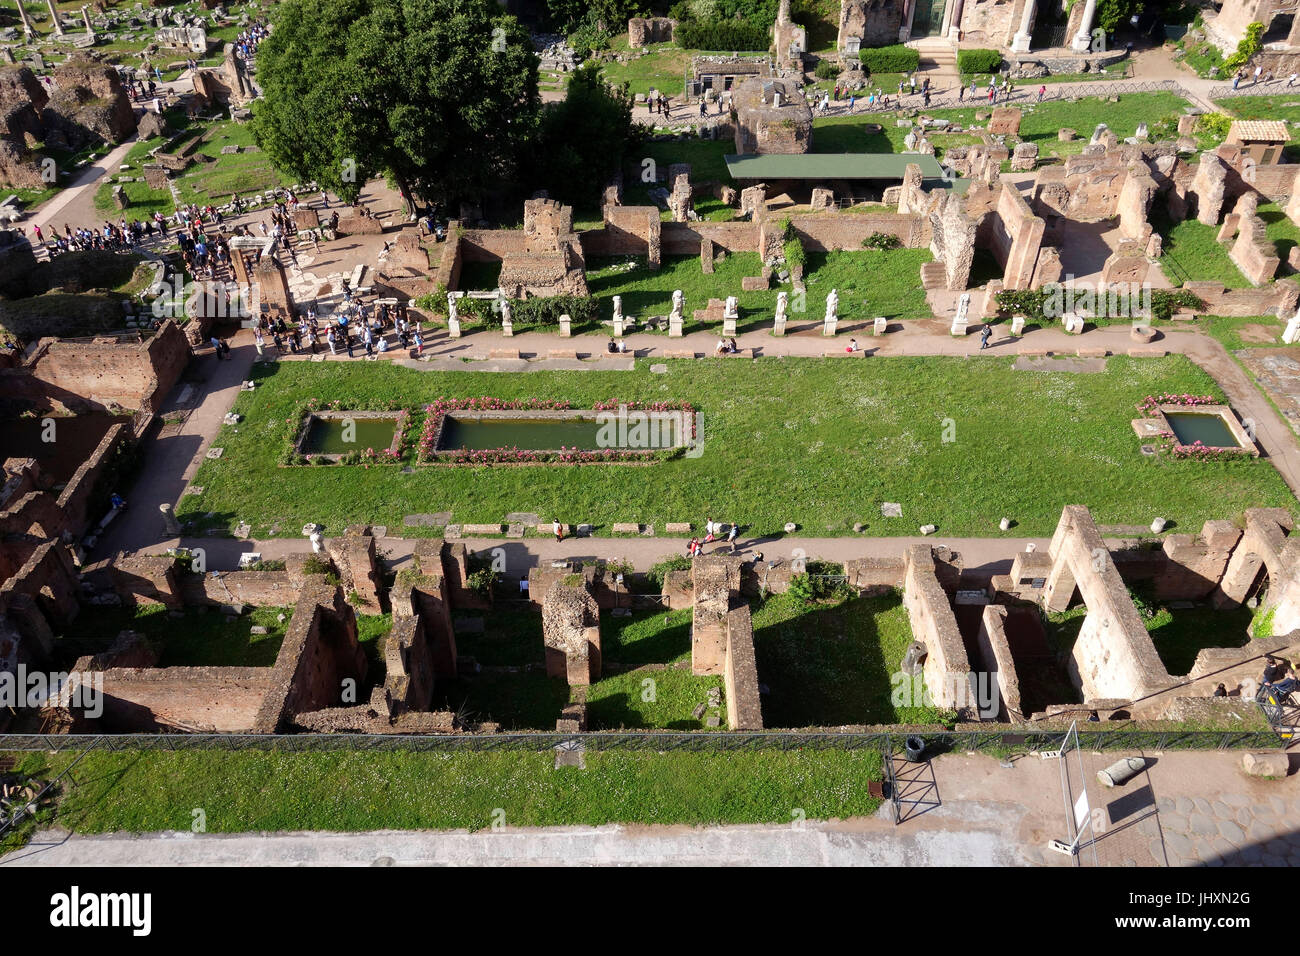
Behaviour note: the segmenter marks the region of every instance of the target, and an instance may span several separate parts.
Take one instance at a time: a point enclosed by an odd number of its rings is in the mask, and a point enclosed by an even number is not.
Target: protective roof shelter
[[[901,183],[907,166],[915,163],[921,169],[924,189],[951,188],[960,193],[965,193],[969,181],[945,177],[943,168],[933,156],[925,153],[805,153],[800,154],[727,155],[723,157],[731,176],[735,181],[769,182],[777,180],[857,180]]]

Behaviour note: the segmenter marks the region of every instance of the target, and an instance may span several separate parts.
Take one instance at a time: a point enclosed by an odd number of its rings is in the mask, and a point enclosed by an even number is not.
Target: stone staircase
[[[944,263],[937,261],[930,261],[922,265],[920,270],[921,282],[923,288],[928,291],[945,289],[947,284],[947,277]]]
[[[956,45],[951,41],[942,38],[930,37],[910,42],[906,44],[918,50],[920,57],[919,70],[925,73],[948,75],[955,77],[958,75]]]

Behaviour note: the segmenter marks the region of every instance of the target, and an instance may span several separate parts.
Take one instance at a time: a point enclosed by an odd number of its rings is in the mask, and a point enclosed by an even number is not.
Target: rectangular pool
[[[397,427],[397,417],[321,417],[313,415],[301,445],[301,453],[308,454],[343,455],[353,452],[363,452],[370,448],[379,453],[393,445]]]
[[[1184,445],[1191,445],[1198,441],[1208,447],[1231,448],[1243,447],[1220,414],[1166,411],[1165,416],[1178,442]]]
[[[598,420],[594,415],[580,417],[572,415],[541,417],[459,414],[450,414],[445,417],[437,446],[438,450],[488,450],[502,448],[515,448],[531,451],[557,451],[563,448],[587,451],[623,447],[627,436],[627,429],[620,435],[615,424]],[[632,446],[648,449],[675,447],[678,443],[678,424],[670,417],[649,424],[640,444],[634,437]]]

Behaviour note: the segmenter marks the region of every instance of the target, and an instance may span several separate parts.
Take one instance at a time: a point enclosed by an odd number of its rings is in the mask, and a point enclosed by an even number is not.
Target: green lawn
[[[715,262],[715,272],[711,275],[704,274],[698,256],[665,256],[658,271],[649,270],[644,257],[626,257],[615,259],[592,258],[586,262],[589,293],[599,301],[601,320],[610,320],[613,314],[613,296],[620,295],[624,315],[644,319],[650,316],[667,316],[671,310],[673,290],[681,289],[685,298],[684,331],[688,333],[714,328],[720,332],[721,322],[711,326],[693,320],[693,310],[707,308],[709,298],[737,297],[740,316],[737,329],[747,329],[770,321],[776,291],[746,292],[741,288],[742,277],[760,275],[763,268],[758,253],[730,253],[721,261]]]
[[[447,709],[460,714],[469,721],[495,720],[506,730],[553,730],[564,706],[569,700],[569,689],[563,680],[545,676],[541,616],[537,611],[526,610],[497,610],[483,614],[462,614],[457,617],[483,622],[480,630],[457,629],[456,640],[458,656],[473,658],[482,668],[477,674],[439,681],[435,685],[433,709]]]
[[[698,256],[665,257],[658,272],[650,270],[642,257],[588,260],[588,291],[601,302],[601,316],[605,321],[613,316],[613,295],[621,295],[624,314],[641,318],[670,313],[673,290],[681,288],[686,302],[684,331],[721,330],[721,323],[707,325],[693,321],[693,310],[705,308],[710,298],[737,297],[739,313],[738,332],[770,327],[775,308],[776,287],[767,291],[747,292],[741,288],[742,277],[760,275],[763,266],[757,253],[732,253],[716,263],[713,275],[703,274]],[[928,249],[902,249],[883,251],[808,253],[805,277],[806,294],[802,299],[785,286],[790,295],[790,319],[793,324],[821,322],[825,298],[832,288],[838,290],[841,321],[868,321],[877,316],[906,319],[929,318],[931,314],[920,280],[920,266],[933,258]]]
[[[628,62],[605,62],[601,64],[603,75],[608,82],[617,85],[627,82],[632,94],[646,94],[653,88],[669,96],[680,97],[683,92],[685,72],[689,66],[693,52],[684,50],[669,42],[648,45],[649,53]],[[611,40],[611,50],[617,53],[626,53],[628,49],[626,33]],[[646,111],[644,105],[638,105],[633,112],[633,119],[640,122],[651,122],[654,117]]]
[[[603,614],[601,620],[602,660],[619,664],[620,671],[602,677],[587,689],[589,729],[657,728],[679,730],[705,730],[705,718],[692,715],[697,706],[706,702],[709,688],[723,686],[719,676],[694,676],[690,671],[691,609],[637,614],[627,618]],[[705,717],[716,712],[721,718],[721,728],[726,728],[725,706],[719,711],[706,711]]]
[[[1284,120],[1292,129],[1291,146],[1300,144],[1300,133],[1296,128],[1296,124],[1300,124],[1300,87],[1295,87],[1288,94],[1276,95],[1242,96],[1228,97],[1214,101],[1215,105],[1231,116],[1247,120]]]
[[[56,653],[63,665],[70,665],[78,656],[106,651],[121,630],[135,630],[160,652],[158,666],[247,666],[268,667],[273,665],[292,614],[292,607],[259,607],[247,615],[232,617],[212,609],[187,609],[180,618],[172,617],[164,605],[156,604],[129,608],[95,608],[80,615],[56,641]],[[254,625],[266,628],[267,634],[252,634]],[[279,614],[285,614],[285,622],[276,620]]]
[[[852,724],[937,723],[949,716],[932,707],[893,705],[891,676],[898,671],[907,647],[913,640],[908,615],[898,595],[874,598],[857,598],[808,610],[789,594],[774,596],[754,606],[753,619],[759,681],[770,689],[762,701],[765,728],[827,726]]]
[[[883,251],[807,253],[807,271],[805,277],[807,318],[819,323],[824,315],[825,299],[831,289],[835,289],[839,297],[839,314],[841,321],[869,321],[878,316],[894,319],[915,319],[930,318],[932,314],[920,281],[920,267],[934,258],[928,249],[896,249]],[[793,312],[796,298],[792,296],[792,322],[802,318]]]
[[[507,512],[527,510],[594,525],[606,536],[613,522],[637,521],[662,528],[665,521],[700,521],[709,514],[740,522],[755,535],[778,533],[787,521],[812,534],[848,534],[853,522],[864,522],[872,535],[915,534],[919,525],[933,522],[944,535],[988,535],[1002,514],[1017,520],[1016,535],[1051,535],[1064,504],[1088,504],[1100,524],[1147,524],[1155,513],[1193,528],[1209,518],[1232,518],[1248,507],[1296,505],[1282,479],[1265,459],[1201,462],[1144,458],[1129,423],[1144,396],[1164,391],[1222,395],[1210,377],[1181,355],[1155,359],[1110,358],[1101,374],[1012,372],[1013,356],[979,358],[761,359],[667,360],[667,374],[652,374],[643,359],[632,372],[533,372],[526,375],[417,371],[385,363],[290,363],[254,367],[260,388],[239,394],[234,408],[246,421],[223,428],[213,443],[225,448],[223,458],[204,462],[194,480],[204,493],[182,497],[179,516],[196,527],[232,528],[247,520],[255,538],[294,535],[308,521],[322,523],[330,536],[352,523],[371,522],[419,535],[419,529],[403,527],[403,515],[449,510],[457,523],[500,522]],[[690,401],[701,411],[702,455],[641,466],[414,467],[408,475],[395,466],[278,467],[301,404],[314,397],[365,410],[396,399],[417,407],[437,396],[564,399],[585,408],[598,401]],[[881,519],[881,501],[901,502],[904,519]]]
[[[294,179],[280,174],[275,170],[266,154],[258,151],[250,129],[246,125],[231,120],[212,125],[213,133],[195,153],[196,161],[176,181],[182,203],[226,202],[234,193],[244,198],[279,185],[291,185]],[[241,152],[224,155],[220,150],[226,146],[240,146]]]
[[[1164,215],[1153,214],[1153,226],[1163,237],[1162,255],[1160,261],[1161,268],[1169,281],[1179,286],[1188,281],[1218,281],[1228,288],[1250,288],[1250,283],[1228,256],[1228,247],[1217,240],[1220,226],[1203,224],[1192,218],[1173,223]]]
[[[164,605],[152,604],[129,608],[97,608],[79,615],[56,640],[54,653],[62,666],[70,666],[78,657],[107,650],[121,630],[137,630],[159,653],[158,667],[191,666],[224,666],[269,667],[274,664],[293,613],[293,607],[255,607],[250,613],[235,617],[221,613],[215,608],[189,608],[174,617]],[[382,681],[382,639],[391,628],[391,614],[364,614],[365,608],[358,608],[358,636],[373,669],[368,679]],[[255,626],[266,630],[264,634],[252,633]]]
[[[57,824],[81,833],[191,831],[196,807],[204,811],[207,832],[411,829],[483,829],[493,825],[518,826],[597,825],[623,823],[698,825],[789,822],[801,812],[812,820],[873,814],[880,802],[868,795],[868,782],[881,780],[881,758],[877,751],[776,751],[715,753],[587,752],[584,768],[555,769],[551,752],[412,753],[146,752],[90,753],[76,768],[78,786],[64,788],[57,809]],[[67,766],[74,754],[24,754],[19,769],[45,777]]]
[[[1267,236],[1274,244],[1283,266],[1279,274],[1285,274],[1285,264],[1291,252],[1300,242],[1300,229],[1285,214],[1280,206],[1274,202],[1263,202],[1258,205],[1257,210],[1259,216],[1265,224]]]

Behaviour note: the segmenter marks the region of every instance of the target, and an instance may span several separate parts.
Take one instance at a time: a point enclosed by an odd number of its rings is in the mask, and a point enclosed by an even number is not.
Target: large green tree
[[[633,98],[626,83],[616,87],[606,84],[599,64],[587,63],[572,74],[564,100],[547,106],[542,115],[533,180],[535,187],[546,189],[553,196],[575,205],[594,205],[611,176],[620,169],[628,148],[641,140],[641,128],[632,122]]]
[[[258,48],[256,77],[265,97],[255,103],[252,127],[256,139],[276,165],[305,180],[313,180],[351,202],[369,177],[389,173],[409,203],[415,193],[436,201],[480,200],[491,187],[514,180],[520,158],[535,135],[540,102],[537,84],[537,61],[526,30],[492,0],[287,0],[276,8],[272,33]]]

